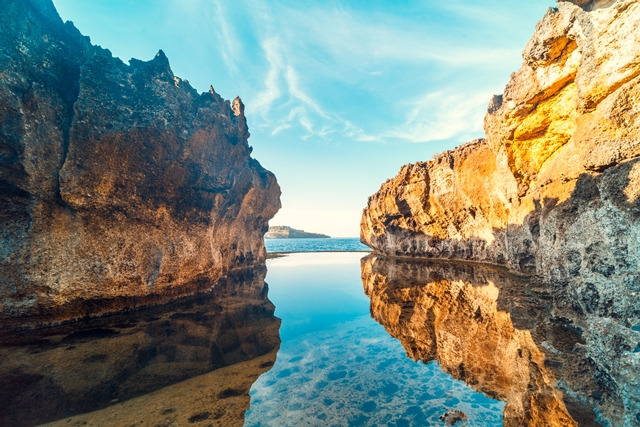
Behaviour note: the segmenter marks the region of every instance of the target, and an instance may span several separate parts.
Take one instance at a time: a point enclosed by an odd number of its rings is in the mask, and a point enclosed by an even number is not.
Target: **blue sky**
[[[548,7],[556,5],[554,0],[480,0],[364,1],[142,0],[53,0],[63,20],[72,20],[81,32],[125,61],[134,58],[150,60],[160,48],[166,52],[175,75],[187,80],[202,93],[211,85],[227,100],[239,95],[245,104],[255,158],[276,174],[282,190],[282,209],[271,223],[344,237],[357,237],[360,217],[368,196],[374,193],[386,179],[394,176],[403,164],[430,159],[432,155],[483,135],[482,122],[491,94],[501,93],[511,73],[521,67],[521,52]]]

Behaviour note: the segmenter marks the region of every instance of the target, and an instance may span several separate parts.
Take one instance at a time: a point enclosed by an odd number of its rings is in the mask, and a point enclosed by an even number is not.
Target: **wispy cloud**
[[[298,36],[294,39],[294,43],[316,46],[328,54],[330,59],[334,60],[331,65],[338,64],[360,64],[356,69],[369,66],[374,63],[390,61],[398,61],[412,64],[434,62],[453,65],[487,65],[519,55],[519,50],[488,46],[481,50],[467,40],[463,42],[456,32],[443,33],[425,23],[400,20],[392,16],[376,14],[367,15],[361,10],[358,14],[342,9],[321,8],[312,12],[287,9],[279,10],[288,23],[285,30]]]
[[[283,131],[291,128],[292,126],[291,124],[287,123],[283,124],[280,124],[275,127],[271,132],[271,136],[274,136]]]
[[[469,138],[479,136],[483,134],[482,126],[484,113],[488,100],[485,93],[463,94],[454,92],[449,94],[443,91],[438,91],[425,94],[421,97],[406,103],[407,112],[405,122],[383,135],[388,138],[404,140],[410,142],[421,142],[438,141],[456,138]]]
[[[422,142],[482,135],[482,120],[492,88],[499,86],[486,77],[497,64],[519,57],[519,51],[499,44],[480,47],[473,39],[460,34],[455,26],[448,26],[446,31],[419,19],[348,7],[340,4],[304,7],[280,4],[246,1],[242,30],[252,34],[251,39],[259,41],[258,57],[262,57],[262,68],[255,68],[254,84],[245,101],[254,121],[251,126],[273,137],[283,132],[298,132],[300,139],[320,138],[336,141],[383,142],[388,139],[410,142]],[[225,61],[233,68],[235,61],[231,51],[240,42],[229,20],[217,30],[225,52]],[[478,81],[477,95],[468,96],[468,89],[446,84],[450,74],[462,74],[471,68],[476,72],[471,78]],[[472,9],[454,5],[446,7],[438,4],[439,13],[457,14],[467,22],[473,19]],[[220,0],[213,0],[220,17],[229,16],[229,11]],[[409,102],[407,97],[421,91],[430,92]],[[371,117],[367,117],[358,110],[371,111]],[[360,101],[376,103],[371,105],[358,105]],[[357,96],[349,96],[355,89]]]
[[[318,103],[305,93],[305,91],[300,87],[298,75],[292,66],[288,66],[286,70],[285,76],[288,87],[289,92],[295,99],[299,100],[304,104],[310,108],[316,113],[325,119],[329,119],[329,116],[319,107]]]
[[[224,9],[222,2],[219,0],[214,0],[215,12],[214,18],[215,25],[214,30],[218,33],[218,38],[222,43],[221,49],[226,65],[232,70],[237,71],[238,67],[236,61],[236,55],[242,55],[242,50],[241,45],[235,33],[234,27],[229,24],[228,16]]]
[[[360,142],[379,142],[380,138],[368,134],[362,129],[354,125],[349,120],[344,120],[343,134],[352,140]]]
[[[306,130],[308,134],[314,134],[313,126],[309,118],[305,115],[301,115],[298,121],[301,126]]]
[[[269,66],[264,79],[264,89],[258,93],[256,97],[252,101],[252,109],[264,117],[268,114],[274,101],[281,97],[281,92],[279,80],[283,69],[283,60],[279,50],[278,41],[276,38],[270,38],[262,43],[262,47]]]
[[[180,46],[178,56],[183,53],[190,53],[192,60],[190,66],[200,65],[198,75],[208,74],[210,79],[212,74],[220,74],[217,69],[208,67],[215,59],[215,65],[237,75],[241,73],[241,66],[247,56],[247,47],[242,37],[244,28],[237,26],[236,9],[229,7],[229,3],[221,0],[190,0],[188,1],[164,1],[161,6],[154,4],[152,8],[163,9],[161,13],[165,17],[164,22],[158,22],[154,23],[159,29],[174,40],[179,41],[186,45]],[[199,88],[203,90],[209,86],[207,82],[206,86]],[[176,57],[175,51],[170,58]],[[147,2],[135,2],[142,5]]]
[[[273,136],[296,125],[300,126],[305,134],[302,138],[306,139],[312,136],[325,137],[336,132],[331,123],[335,121],[335,117],[325,112],[317,100],[313,99],[301,84],[299,74],[293,66],[290,59],[291,54],[278,37],[271,37],[261,44],[262,50],[268,65],[268,70],[265,76],[262,89],[250,102],[250,108],[262,117],[263,121],[262,125],[272,127],[270,134]],[[316,126],[313,117],[323,122],[320,126]],[[282,109],[289,108],[288,114],[284,115]]]

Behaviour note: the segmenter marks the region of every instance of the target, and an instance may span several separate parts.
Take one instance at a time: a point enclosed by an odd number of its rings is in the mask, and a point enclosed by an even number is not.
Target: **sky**
[[[187,81],[200,92],[206,92],[211,84],[225,100],[240,96],[245,106],[253,155],[263,166],[275,173],[282,190],[282,209],[270,223],[338,237],[358,237],[362,208],[385,180],[396,175],[402,165],[431,159],[433,155],[484,135],[483,120],[491,95],[502,93],[511,73],[521,67],[521,53],[547,8],[555,5],[555,0],[412,0],[402,1],[381,0],[273,1],[244,0],[53,0],[62,19],[73,21],[82,33],[127,63],[130,58],[151,60],[160,48],[165,52],[175,75]]]

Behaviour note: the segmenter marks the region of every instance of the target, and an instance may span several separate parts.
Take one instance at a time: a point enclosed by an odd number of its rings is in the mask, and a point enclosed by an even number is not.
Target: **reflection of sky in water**
[[[282,342],[276,363],[271,370],[260,377],[251,390],[251,407],[245,416],[245,426],[268,425],[445,425],[437,418],[449,408],[461,409],[469,418],[467,425],[480,426],[501,425],[504,403],[490,399],[440,371],[436,364],[417,363],[406,357],[403,347],[369,316],[369,300],[364,294],[360,277],[360,259],[364,254],[330,253],[302,253],[268,261],[269,298],[276,304],[276,315],[283,320],[280,331]]]

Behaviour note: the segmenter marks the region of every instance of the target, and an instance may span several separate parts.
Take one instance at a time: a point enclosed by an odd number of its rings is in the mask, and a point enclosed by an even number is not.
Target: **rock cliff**
[[[637,158],[640,153],[640,107],[635,100],[640,92],[640,26],[640,6],[633,0],[579,2],[583,7],[563,1],[546,13],[524,51],[522,68],[512,76],[503,93],[491,100],[485,120],[486,139],[477,140],[437,156],[431,161],[404,166],[396,177],[389,180],[371,197],[362,217],[361,236],[363,242],[384,253],[467,259],[497,263],[518,270],[552,273],[546,265],[559,265],[567,252],[574,250],[572,266],[565,265],[565,270],[588,269],[591,264],[585,248],[602,243],[609,248],[625,248],[626,258],[638,259],[632,243],[638,242],[637,212],[639,187]],[[595,262],[611,274],[622,271],[616,259]],[[626,232],[622,240],[611,238],[621,231]],[[582,231],[587,229],[594,230],[587,237]]]
[[[303,230],[299,230],[286,226],[271,226],[265,235],[264,238],[278,239],[301,238],[330,238],[330,236],[324,234],[318,233],[307,232]]]
[[[3,1],[0,35],[0,237],[0,315],[5,323],[44,323],[123,309],[142,304],[159,302],[208,288],[232,269],[265,260],[263,237],[269,220],[280,206],[279,189],[274,176],[250,157],[249,134],[241,100],[225,101],[211,89],[202,95],[173,74],[162,50],[149,62],[132,59],[128,66],[81,35],[69,21],[63,24],[50,0],[30,0],[23,2]]]
[[[605,1],[560,2],[544,16],[523,53],[524,62],[521,69],[513,74],[503,93],[491,100],[485,120],[486,139],[479,139],[437,156],[432,161],[403,166],[398,175],[384,183],[378,192],[370,197],[361,221],[361,241],[383,254],[472,260],[502,265],[512,270],[539,275],[546,282],[571,289],[571,303],[587,313],[595,309],[592,300],[610,301],[599,309],[602,316],[624,318],[627,326],[639,323],[640,261],[640,128],[640,33],[640,3],[629,0]]]
[[[555,302],[550,309],[556,317],[565,317],[584,331],[586,359],[604,373],[596,397],[613,389],[624,403],[620,413],[612,418],[634,425],[640,422],[640,345],[640,300],[640,102],[640,2],[631,0],[561,1],[547,12],[523,52],[524,65],[512,75],[502,95],[491,98],[485,120],[486,139],[479,139],[433,157],[431,161],[403,166],[397,176],[385,182],[377,193],[370,197],[361,220],[361,241],[385,255],[467,260],[499,265],[534,278],[534,282],[546,286]]]

